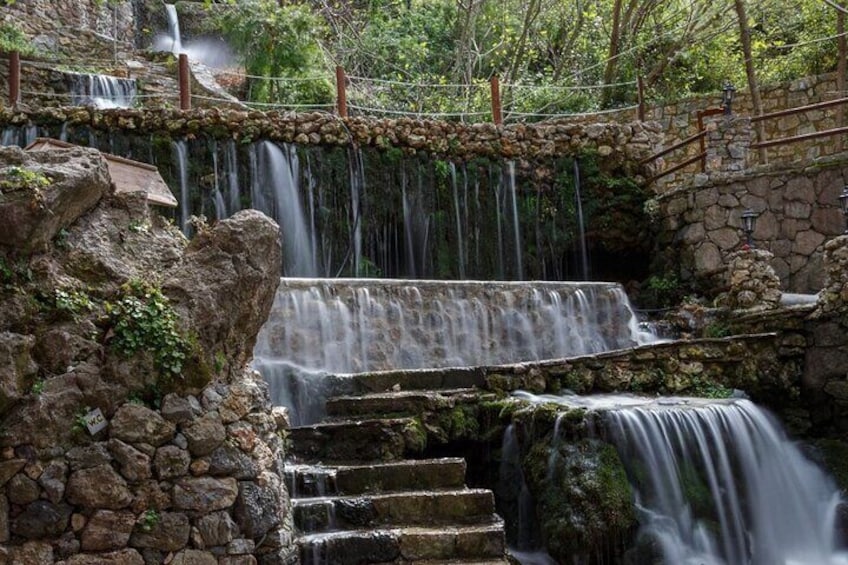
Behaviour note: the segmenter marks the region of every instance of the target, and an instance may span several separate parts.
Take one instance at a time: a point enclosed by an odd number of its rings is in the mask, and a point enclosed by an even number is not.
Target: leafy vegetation
[[[108,303],[104,306],[113,326],[114,337],[110,343],[117,351],[126,356],[130,356],[139,351],[147,351],[151,353],[162,376],[171,379],[179,378],[191,350],[190,340],[182,334],[178,326],[178,316],[158,287],[145,281],[132,280],[122,286],[120,295],[115,303]]]
[[[51,180],[43,174],[23,167],[15,166],[11,166],[0,172],[0,191],[4,192],[8,192],[20,190],[31,190],[36,191],[49,185]]]
[[[244,58],[248,74],[296,79],[318,76],[332,77],[332,64],[343,65],[349,76],[349,98],[357,103],[393,111],[485,113],[488,109],[488,78],[500,74],[505,109],[516,118],[555,113],[584,111],[634,104],[637,99],[636,77],[642,77],[647,97],[654,99],[679,98],[692,93],[719,92],[726,81],[744,86],[746,79],[739,28],[733,2],[702,0],[370,0],[364,2],[287,0],[207,0],[217,24]],[[746,24],[751,33],[752,56],[760,84],[834,70],[837,62],[836,22],[838,10],[829,3],[812,0],[790,3],[779,0],[762,0],[748,5]],[[331,92],[327,81],[280,82],[251,80],[251,99],[315,104],[328,101]]]
[[[24,33],[22,29],[13,22],[2,22],[0,25],[0,52],[18,52],[22,55],[33,55],[37,52],[32,43]]]

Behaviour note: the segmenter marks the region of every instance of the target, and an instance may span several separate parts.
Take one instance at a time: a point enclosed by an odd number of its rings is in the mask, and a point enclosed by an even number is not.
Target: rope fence
[[[232,70],[215,70],[213,75],[245,82],[240,87],[248,93],[247,99],[234,100],[207,94],[191,94],[191,75],[187,56],[180,53],[176,72],[179,89],[177,93],[135,93],[131,100],[159,99],[164,100],[180,99],[180,109],[189,110],[193,101],[207,103],[240,104],[247,108],[267,110],[316,111],[334,112],[341,117],[369,115],[423,119],[440,119],[474,123],[491,121],[499,125],[505,122],[544,120],[632,110],[644,106],[637,80],[604,85],[543,85],[499,82],[497,75],[465,84],[441,81],[417,82],[349,75],[339,66],[334,76],[326,75],[265,77]],[[127,65],[125,74],[111,61],[87,60],[85,66],[72,65],[68,60],[42,58],[22,60],[17,52],[9,56],[9,103],[13,106],[21,101],[21,96],[79,101],[80,95],[72,93],[21,90],[21,67],[80,74],[100,74],[103,68],[112,69],[118,79],[128,78],[140,70],[137,66]],[[637,103],[620,108],[601,109],[602,92],[607,89],[627,89]],[[120,101],[123,97],[106,95],[96,97],[101,100]],[[266,101],[253,101],[254,95],[260,95]]]

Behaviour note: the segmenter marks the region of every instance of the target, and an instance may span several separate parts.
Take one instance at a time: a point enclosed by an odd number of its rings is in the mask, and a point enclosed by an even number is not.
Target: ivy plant
[[[163,377],[168,379],[181,378],[184,365],[192,349],[191,342],[178,327],[178,317],[168,299],[155,284],[135,279],[121,286],[118,299],[113,303],[105,303],[106,311],[110,319],[114,336],[110,343],[120,354],[129,357],[140,351],[147,351],[152,354],[157,368]]]

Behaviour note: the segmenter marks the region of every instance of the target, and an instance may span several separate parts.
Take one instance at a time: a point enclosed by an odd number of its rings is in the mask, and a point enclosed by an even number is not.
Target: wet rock
[[[48,501],[39,500],[29,505],[12,521],[11,532],[15,535],[30,539],[39,539],[58,536],[67,528],[71,514],[71,508],[67,505],[55,505]]]
[[[38,499],[40,494],[40,490],[38,484],[24,474],[17,474],[8,482],[8,494],[10,502],[21,506],[26,505]]]
[[[174,445],[168,445],[159,448],[156,452],[153,463],[157,476],[161,479],[170,479],[186,475],[188,472],[191,458],[188,452]]]
[[[256,210],[244,210],[217,224],[211,229],[198,234],[191,242],[180,265],[173,271],[164,285],[164,289],[184,318],[190,320],[197,331],[200,344],[210,357],[221,351],[229,366],[220,369],[227,373],[243,368],[250,358],[258,331],[267,318],[279,280],[281,269],[281,254],[278,226],[266,216]]]
[[[278,477],[269,473],[263,473],[262,481],[254,482],[243,481],[239,483],[238,494],[235,511],[235,518],[242,531],[251,538],[258,539],[271,529],[279,524],[281,520],[279,509],[281,508],[279,494],[281,487]]]
[[[157,447],[171,440],[177,430],[174,424],[167,421],[156,412],[144,406],[133,404],[124,404],[115,414],[110,422],[110,436],[130,444],[144,442]]]
[[[64,496],[68,467],[67,463],[61,460],[51,461],[38,479],[39,483],[44,490],[48,499],[55,504],[58,504]]]
[[[232,478],[217,479],[209,477],[184,477],[177,480],[174,486],[173,498],[175,509],[188,510],[206,513],[230,507],[235,501],[238,494],[238,482]]]
[[[159,514],[157,519],[145,529],[143,525],[136,527],[129,542],[132,547],[139,548],[151,548],[163,551],[177,551],[185,547],[188,542],[190,530],[189,518],[183,513],[164,512]]]
[[[108,464],[112,459],[105,442],[99,442],[92,445],[73,448],[67,452],[67,457],[72,471],[75,471]]]
[[[182,424],[189,421],[201,413],[201,409],[200,404],[192,397],[186,397],[180,396],[174,393],[170,393],[165,396],[162,401],[161,412],[163,418],[176,424]]]
[[[125,548],[130,538],[135,522],[135,515],[130,512],[117,512],[106,510],[99,510],[92,515],[82,533],[81,540],[81,547],[83,551],[107,551]]]
[[[93,207],[110,189],[110,178],[105,160],[98,151],[81,147],[59,150],[26,152],[16,147],[0,147],[0,161],[8,167],[0,170],[0,176],[12,186],[1,189],[3,197],[0,201],[0,246],[21,251],[37,250],[49,243],[60,230],[67,227],[84,213]],[[35,175],[29,182],[23,182],[9,170],[12,165]]]
[[[210,453],[222,443],[226,438],[226,429],[217,414],[213,413],[209,413],[191,423],[188,427],[184,428],[183,432],[188,442],[188,448],[192,455],[196,457],[206,455]]]
[[[17,402],[28,393],[37,372],[38,368],[32,358],[31,352],[35,344],[34,336],[24,335],[3,331],[0,335],[0,414],[6,411],[8,407]]]
[[[218,565],[218,560],[212,553],[205,551],[190,549],[186,549],[176,554],[174,558],[171,562],[171,565]]]
[[[251,479],[256,477],[259,473],[259,468],[256,462],[249,456],[238,448],[231,446],[225,444],[215,449],[209,457],[209,463],[208,474],[215,476],[231,476],[237,479]]]
[[[68,501],[74,504],[86,507],[117,510],[128,506],[132,500],[132,495],[128,489],[126,481],[109,465],[100,465],[100,466],[74,471],[69,478],[66,492]]]
[[[119,465],[122,476],[131,482],[136,482],[148,479],[152,476],[150,458],[142,452],[119,440],[112,438],[109,442],[109,448]]]
[[[26,464],[26,459],[9,459],[11,460],[0,461],[0,487],[4,486],[13,476],[23,469]]]
[[[72,556],[66,560],[66,565],[144,565],[144,561],[141,555],[135,549],[123,549],[123,550],[94,554],[79,554]]]
[[[23,565],[48,564],[54,562],[54,554],[53,549],[49,543],[41,541],[29,541],[20,546],[14,547],[9,547],[8,558],[9,565]],[[0,552],[0,560],[3,556]]]
[[[234,539],[238,532],[238,527],[232,519],[228,512],[221,511],[206,515],[197,521],[197,527],[202,540],[206,547],[224,546]]]

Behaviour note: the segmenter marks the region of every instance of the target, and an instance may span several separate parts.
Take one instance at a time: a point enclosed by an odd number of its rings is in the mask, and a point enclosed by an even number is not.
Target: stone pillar
[[[828,241],[824,247],[824,256],[823,260],[825,272],[825,281],[823,290],[819,294],[817,313],[822,314],[838,313],[848,311],[848,235],[842,235]]]
[[[747,158],[752,139],[751,119],[747,117],[721,117],[706,124],[706,173],[721,172],[726,173],[744,171],[747,165]]]
[[[728,258],[728,290],[723,296],[721,302],[726,306],[733,309],[749,309],[764,310],[778,307],[781,295],[780,286],[780,281],[770,263],[773,258],[773,254],[765,250],[752,248],[744,248],[730,254]]]

